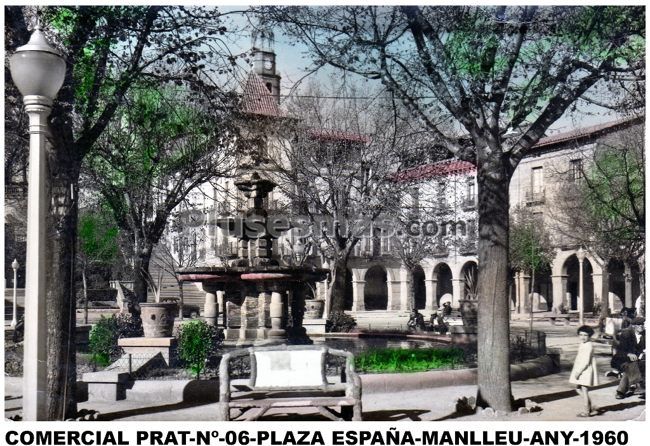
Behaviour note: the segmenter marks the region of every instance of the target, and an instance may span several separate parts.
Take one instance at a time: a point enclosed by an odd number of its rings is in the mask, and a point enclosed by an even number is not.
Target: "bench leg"
[[[228,403],[218,403],[217,406],[217,420],[220,421],[230,421],[230,411]]]
[[[353,412],[352,421],[362,421],[362,404],[359,400],[359,402],[353,406]]]

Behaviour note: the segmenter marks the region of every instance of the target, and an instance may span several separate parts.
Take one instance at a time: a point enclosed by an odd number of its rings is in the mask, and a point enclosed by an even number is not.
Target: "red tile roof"
[[[364,135],[356,133],[342,131],[331,129],[311,129],[308,131],[311,138],[323,141],[342,141],[349,142],[368,143],[370,142],[370,138]]]
[[[624,128],[644,121],[646,117],[642,117],[628,118],[624,118],[609,122],[587,127],[575,129],[571,131],[566,132],[541,138],[533,148],[534,149],[541,149],[553,145],[573,140],[579,140],[583,138],[594,138],[618,129],[619,127]]]
[[[399,172],[394,175],[394,179],[399,182],[417,181],[427,179],[434,177],[440,177],[444,176],[469,173],[475,171],[476,167],[472,163],[455,159],[451,159],[415,167]]]
[[[581,128],[566,132],[541,138],[535,146],[533,146],[533,150],[537,149],[542,150],[548,149],[555,145],[560,146],[564,143],[571,141],[582,142],[581,140],[599,137],[617,130],[645,122],[645,116],[632,118],[625,118],[592,126]],[[441,176],[464,173],[468,173],[476,169],[474,165],[468,162],[451,159],[435,163],[422,165],[399,172],[393,177],[398,181],[402,182],[423,180]]]
[[[247,78],[243,89],[241,107],[242,113],[275,117],[279,117],[283,116],[276,99],[269,91],[265,85],[261,77],[256,73],[251,71]]]

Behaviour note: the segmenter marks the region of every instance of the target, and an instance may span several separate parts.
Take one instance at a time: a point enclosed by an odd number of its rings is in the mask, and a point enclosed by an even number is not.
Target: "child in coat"
[[[577,386],[577,393],[583,397],[585,406],[585,411],[576,415],[579,417],[590,417],[596,415],[597,411],[592,411],[591,401],[589,395],[589,388],[598,385],[598,373],[595,360],[593,343],[591,341],[594,331],[591,327],[584,325],[578,328],[577,333],[581,341],[570,377],[569,382]]]

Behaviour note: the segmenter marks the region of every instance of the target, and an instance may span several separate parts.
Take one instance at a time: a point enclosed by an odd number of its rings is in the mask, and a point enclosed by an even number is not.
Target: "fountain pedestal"
[[[238,239],[238,257],[220,266],[196,266],[178,271],[179,279],[183,281],[200,282],[206,294],[204,317],[208,323],[218,325],[218,307],[225,304],[226,314],[230,312],[229,300],[242,301],[240,312],[241,321],[238,327],[224,321],[225,341],[235,341],[239,346],[264,343],[284,343],[291,337],[292,342],[304,342],[308,341],[302,322],[304,310],[304,284],[318,282],[326,278],[327,270],[309,266],[298,266],[282,265],[272,254],[273,240],[290,228],[288,221],[268,218],[268,212],[263,206],[264,200],[276,185],[272,180],[262,177],[256,168],[259,158],[253,165],[244,168],[239,180],[235,182],[236,186],[248,199],[248,209],[236,218],[217,219],[217,225]]]

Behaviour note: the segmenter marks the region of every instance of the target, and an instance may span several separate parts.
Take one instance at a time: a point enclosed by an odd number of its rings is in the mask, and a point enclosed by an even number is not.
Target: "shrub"
[[[457,348],[402,349],[390,348],[385,348],[383,349],[373,349],[358,355],[355,360],[356,367],[359,371],[372,372],[415,372],[443,368],[452,368],[464,363],[464,351]]]
[[[139,316],[135,316],[129,313],[121,313],[115,316],[117,325],[117,335],[118,339],[125,338],[139,337],[143,337],[144,334],[142,326],[142,322]]]
[[[178,353],[181,360],[187,365],[191,372],[195,374],[198,379],[201,372],[205,367],[207,361],[216,354],[221,346],[223,338],[222,332],[215,327],[208,325],[204,320],[193,320],[183,324],[179,327],[177,336],[178,340]]]
[[[89,348],[91,355],[91,361],[96,364],[104,367],[110,363],[111,357],[117,353],[118,328],[117,319],[113,316],[107,318],[102,316],[98,322],[91,328],[89,335]]]
[[[124,314],[112,315],[109,317],[102,316],[100,319],[92,328],[89,335],[89,348],[91,355],[91,362],[101,366],[106,366],[116,357],[122,352],[118,344],[118,339],[132,337],[139,337],[143,336],[142,324],[140,319],[130,314],[126,313]]]
[[[331,314],[326,322],[326,332],[336,333],[341,332],[346,333],[351,331],[356,325],[356,321],[353,317],[349,315],[344,312],[340,311],[341,312],[335,312]]]

